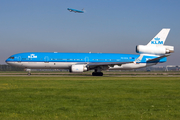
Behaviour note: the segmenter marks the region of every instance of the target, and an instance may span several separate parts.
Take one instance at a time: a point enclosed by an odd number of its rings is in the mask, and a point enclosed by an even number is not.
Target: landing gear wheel
[[[92,76],[103,76],[103,73],[101,72],[94,72],[93,71]]]
[[[32,73],[28,72],[28,76],[32,75],[30,74]]]
[[[104,73],[100,72],[100,76],[103,76],[103,74]]]

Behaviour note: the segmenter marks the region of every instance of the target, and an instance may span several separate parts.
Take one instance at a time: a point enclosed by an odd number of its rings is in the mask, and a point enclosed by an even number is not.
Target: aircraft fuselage
[[[149,66],[147,65],[152,65],[156,64],[156,62],[152,63],[146,63],[147,60],[155,58],[155,56],[144,56],[140,63],[133,63],[140,55],[130,54],[126,54],[106,53],[55,53],[49,53],[32,52],[28,53],[21,53],[13,55],[6,60],[6,63],[10,64],[8,65],[16,66],[29,69],[70,69],[71,66],[77,64],[100,63],[115,63],[113,62],[120,63],[127,63],[122,65],[121,64],[113,66],[109,66],[109,69],[134,69]],[[164,58],[159,61],[160,63],[164,62],[167,60]]]

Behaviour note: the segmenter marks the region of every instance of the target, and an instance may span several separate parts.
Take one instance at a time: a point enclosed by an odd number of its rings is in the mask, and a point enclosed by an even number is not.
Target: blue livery
[[[66,9],[69,10],[71,12],[80,13],[84,13],[84,9],[80,10],[69,8]]]
[[[163,29],[146,45],[138,45],[136,48],[136,52],[141,54],[131,54],[109,53],[69,53],[47,52],[33,52],[21,53],[15,54],[9,57],[6,61],[7,64],[14,66],[21,67],[27,69],[29,73],[27,74],[31,74],[29,69],[68,69],[70,73],[71,72],[75,72],[78,73],[87,71],[91,70],[95,71],[91,74],[94,76],[101,76],[104,74],[100,71],[107,70],[123,70],[136,69],[149,66],[156,65],[156,64],[166,62],[167,58],[170,54],[170,53],[174,52],[174,47],[172,46],[163,45],[168,34],[170,30],[171,29]]]
[[[30,52],[28,53],[21,53],[10,56],[6,61],[7,62],[73,62],[88,63],[86,62],[94,63],[105,62],[103,63],[110,62],[128,62],[130,63],[135,61],[140,55],[129,54],[125,54],[107,53],[61,53],[53,52],[55,53],[46,52],[40,53],[42,52]],[[156,58],[156,56],[145,56],[137,63],[145,63],[150,59]],[[166,62],[166,58],[162,58],[157,61],[161,63]],[[152,62],[157,62],[155,61],[154,61]]]

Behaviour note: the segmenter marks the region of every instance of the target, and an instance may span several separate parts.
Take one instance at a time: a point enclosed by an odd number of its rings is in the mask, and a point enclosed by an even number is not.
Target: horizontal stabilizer
[[[147,60],[146,62],[153,62],[161,59],[162,58],[170,56],[170,54],[167,54],[156,58]]]

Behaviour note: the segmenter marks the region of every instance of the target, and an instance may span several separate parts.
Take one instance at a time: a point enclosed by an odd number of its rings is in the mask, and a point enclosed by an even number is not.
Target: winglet
[[[141,62],[142,59],[144,55],[143,54],[139,54],[141,55],[134,61],[134,64]]]

